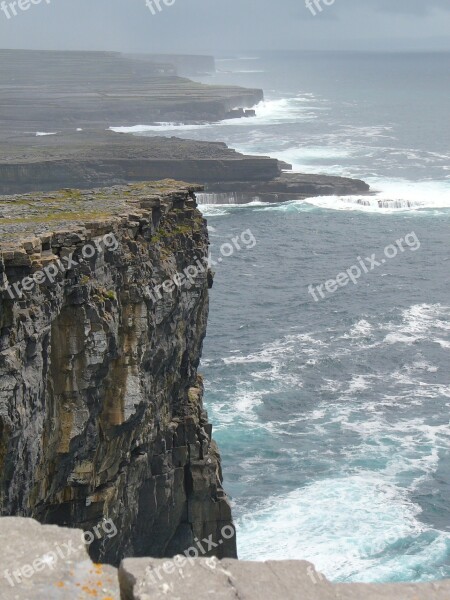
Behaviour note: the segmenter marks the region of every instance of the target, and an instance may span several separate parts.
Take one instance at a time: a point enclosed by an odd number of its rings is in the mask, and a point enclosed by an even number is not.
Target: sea
[[[303,52],[225,57],[217,61],[218,73],[201,81],[264,88],[266,101],[257,107],[257,117],[200,125],[165,123],[127,128],[139,135],[163,135],[225,142],[241,152],[276,157],[292,164],[295,171],[358,177],[371,184],[374,196],[320,197],[269,205],[254,197],[248,204],[234,204],[232,198],[200,196],[201,209],[208,220],[216,274],[201,370],[205,378],[207,406],[223,459],[224,485],[231,498],[237,527],[239,558],[248,560],[303,559],[310,561],[333,582],[417,582],[450,578],[450,53],[325,53]]]

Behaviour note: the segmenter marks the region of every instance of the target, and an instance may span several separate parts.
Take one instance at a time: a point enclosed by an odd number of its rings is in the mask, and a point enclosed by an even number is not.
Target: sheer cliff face
[[[92,543],[91,554],[95,560],[117,564],[123,556],[167,556],[183,552],[199,538],[220,539],[220,530],[231,523],[230,507],[221,486],[220,459],[202,403],[203,385],[197,372],[208,316],[208,288],[213,280],[207,266],[208,240],[205,221],[197,210],[192,188],[180,188],[166,182],[83,192],[67,191],[45,196],[0,198],[0,228],[2,252],[0,264],[0,503],[2,515],[31,516],[45,523],[56,523],[92,530],[103,518],[112,519],[119,535]],[[236,556],[235,537],[222,542],[213,552],[219,556]]]

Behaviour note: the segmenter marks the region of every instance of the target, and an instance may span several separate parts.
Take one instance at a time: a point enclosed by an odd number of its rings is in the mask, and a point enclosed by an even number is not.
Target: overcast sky
[[[313,16],[305,5],[305,0],[160,0],[162,11],[158,11],[154,0],[154,14],[145,4],[151,0],[42,0],[25,11],[18,10],[15,17],[8,6],[11,0],[4,0],[5,12],[0,11],[0,48],[115,50],[133,52],[160,52],[231,54],[248,50],[276,49],[411,50],[450,50],[450,0],[333,0],[315,0],[323,6],[323,11]],[[333,2],[329,7],[324,2]]]

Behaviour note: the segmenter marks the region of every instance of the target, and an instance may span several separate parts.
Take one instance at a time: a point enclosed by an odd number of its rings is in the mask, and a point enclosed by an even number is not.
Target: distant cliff
[[[215,73],[216,69],[215,60],[213,56],[201,55],[158,54],[133,54],[129,57],[137,61],[139,60],[145,63],[155,63],[161,65],[172,65],[178,75],[185,76],[202,75]]]
[[[150,54],[145,60],[114,52],[92,52],[0,50],[0,104],[2,108],[0,116],[0,136],[15,136],[39,132],[74,131],[78,128],[106,128],[113,125],[131,125],[171,121],[187,122],[196,121],[215,121],[227,118],[234,109],[251,107],[263,100],[263,90],[232,86],[207,85],[176,76],[174,66],[154,63]],[[182,63],[184,57],[177,57]]]
[[[117,565],[124,556],[170,556],[191,546],[196,538],[210,537],[217,542],[222,527],[231,525],[231,510],[222,488],[220,458],[202,402],[203,386],[197,371],[206,329],[208,310],[208,290],[213,281],[207,265],[208,243],[206,224],[195,204],[194,189],[168,182],[83,191],[73,190],[0,199],[0,514],[30,516],[40,521],[90,530],[105,518],[112,520],[121,535],[94,541],[91,547],[92,558]],[[236,557],[235,535],[210,552],[219,556]],[[172,284],[178,273],[180,286]]]
[[[274,158],[241,154],[219,142],[209,142],[160,137],[144,137],[113,133],[109,131],[84,131],[49,136],[12,139],[0,143],[0,194],[20,193],[69,187],[85,188],[168,178],[193,181],[204,185],[208,192],[241,195],[243,200],[251,200],[254,196],[272,202],[323,195],[367,194],[369,186],[360,180],[322,175],[306,175],[282,172],[292,167]]]

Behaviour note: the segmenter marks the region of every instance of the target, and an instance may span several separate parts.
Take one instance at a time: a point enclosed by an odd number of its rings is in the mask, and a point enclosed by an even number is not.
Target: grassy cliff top
[[[170,202],[171,198],[193,191],[199,191],[201,187],[171,180],[132,184],[87,190],[64,189],[49,193],[43,192],[6,196],[0,196],[0,247],[30,236],[37,236],[60,229],[83,225],[88,222],[106,220],[111,217],[127,214],[141,208],[142,201],[150,200]]]

